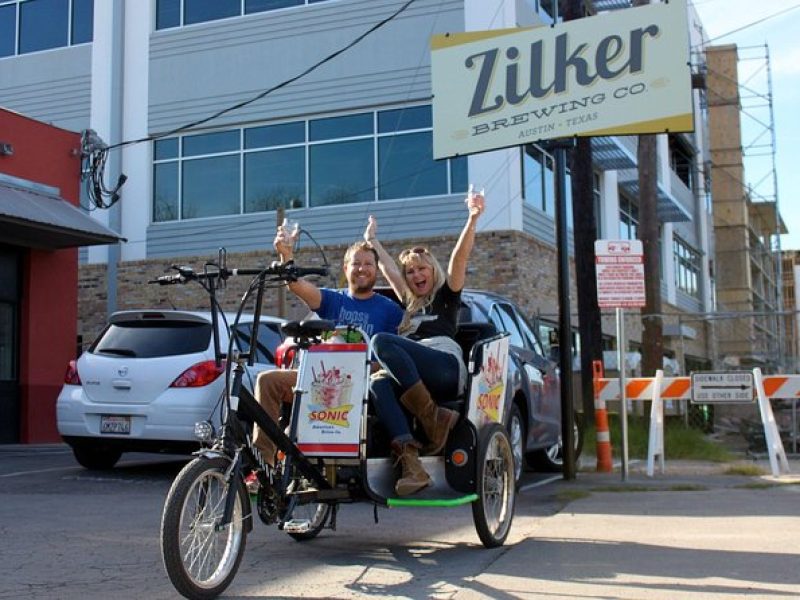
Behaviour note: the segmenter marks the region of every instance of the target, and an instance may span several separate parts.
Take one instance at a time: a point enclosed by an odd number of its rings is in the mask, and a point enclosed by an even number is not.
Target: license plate
[[[130,424],[131,426],[130,416],[108,415],[101,415],[100,424],[100,434],[130,434]]]

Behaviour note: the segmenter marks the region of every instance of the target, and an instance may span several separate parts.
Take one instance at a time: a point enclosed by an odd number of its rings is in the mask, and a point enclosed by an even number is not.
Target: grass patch
[[[735,488],[740,489],[751,489],[755,490],[768,489],[782,485],[786,485],[776,482],[750,482],[748,483],[742,484],[734,486]]]
[[[622,484],[613,486],[601,486],[590,488],[594,492],[608,492],[612,493],[629,492],[660,492],[669,491],[674,492],[697,491],[708,491],[707,487],[701,485],[687,484],[678,484],[666,487],[649,486],[639,485],[627,485]]]
[[[590,492],[585,490],[575,489],[570,490],[560,490],[556,496],[558,501],[566,504],[567,503],[578,500],[583,499],[590,496]]]
[[[756,465],[750,464],[737,464],[729,467],[723,472],[727,475],[756,476],[761,476],[767,474],[764,470]]]
[[[683,422],[666,418],[664,432],[664,450],[666,459],[706,460],[716,462],[727,462],[734,459],[725,447],[710,439],[700,430],[685,426]],[[649,428],[649,418],[630,415],[628,419],[628,457],[643,459],[647,457]],[[610,434],[613,451],[617,457],[621,455],[621,428],[619,415],[612,413],[609,417]],[[593,425],[585,428],[584,449],[588,455],[596,455],[596,433]]]

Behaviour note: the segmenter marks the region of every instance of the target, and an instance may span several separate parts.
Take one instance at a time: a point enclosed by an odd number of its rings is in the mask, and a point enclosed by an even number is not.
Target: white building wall
[[[149,39],[154,20],[154,2],[140,2],[125,3],[125,24],[122,113],[122,131],[124,140],[142,139],[148,137],[149,49]],[[147,254],[147,229],[151,219],[152,175],[152,155],[150,143],[138,143],[122,148],[122,173],[131,174],[122,191],[121,211],[122,235],[129,241],[122,245],[121,259],[125,261],[143,259]]]
[[[118,0],[104,2],[96,2],[94,8],[94,30],[92,46],[90,112],[89,125],[106,143],[110,144],[120,140],[111,137],[117,112],[120,107],[114,105],[115,90],[113,85],[116,56],[114,50],[116,37],[122,33],[115,30],[115,13],[123,9]],[[109,258],[110,246],[93,246],[88,248],[87,259],[89,263],[107,263]],[[95,210],[91,216],[106,226],[111,226],[111,213],[107,210]],[[106,178],[115,174],[107,172]]]

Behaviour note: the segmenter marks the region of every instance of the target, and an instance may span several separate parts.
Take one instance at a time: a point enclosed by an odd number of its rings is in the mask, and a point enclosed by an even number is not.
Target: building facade
[[[107,182],[126,174],[120,201],[91,215],[128,240],[121,245],[82,250],[79,331],[87,340],[101,328],[109,310],[144,306],[198,306],[203,296],[141,285],[176,261],[200,266],[225,246],[229,261],[269,261],[278,210],[302,224],[337,264],[345,245],[360,238],[369,214],[378,217],[380,235],[396,250],[410,241],[431,243],[445,257],[464,221],[463,198],[469,183],[486,190],[487,210],[482,218],[468,284],[508,294],[539,322],[546,341],[558,318],[553,156],[542,146],[530,145],[441,161],[432,160],[430,35],[440,33],[553,24],[557,3],[538,0],[417,0],[406,7],[404,0],[62,0],[60,43],[35,39],[36,30],[14,20],[16,46],[0,53],[0,103],[71,130],[92,129],[111,146],[104,174]],[[714,250],[711,205],[704,167],[708,160],[706,103],[701,91],[694,91],[696,132],[658,135],[658,204],[665,345],[677,355],[682,369],[707,365],[711,356],[708,326],[696,315],[714,310],[710,265]],[[638,231],[637,137],[593,138],[595,211],[600,239],[635,238]],[[51,0],[14,0],[0,5],[0,26],[9,26],[2,11],[50,10]],[[589,12],[630,8],[630,2],[585,2]],[[690,8],[690,45],[702,45],[702,27]],[[628,326],[634,350],[641,337],[638,315],[630,312]],[[603,326],[612,348],[613,319],[606,314]],[[312,244],[303,241],[303,256],[316,261]],[[234,289],[224,300],[235,302]]]

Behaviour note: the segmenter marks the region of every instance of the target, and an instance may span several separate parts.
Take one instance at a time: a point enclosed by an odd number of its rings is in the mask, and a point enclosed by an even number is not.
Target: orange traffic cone
[[[601,398],[599,380],[604,377],[602,361],[592,361],[594,389],[595,421],[596,429],[596,449],[597,461],[596,470],[599,472],[611,472],[613,467],[612,462],[612,455],[608,419],[605,401]]]

